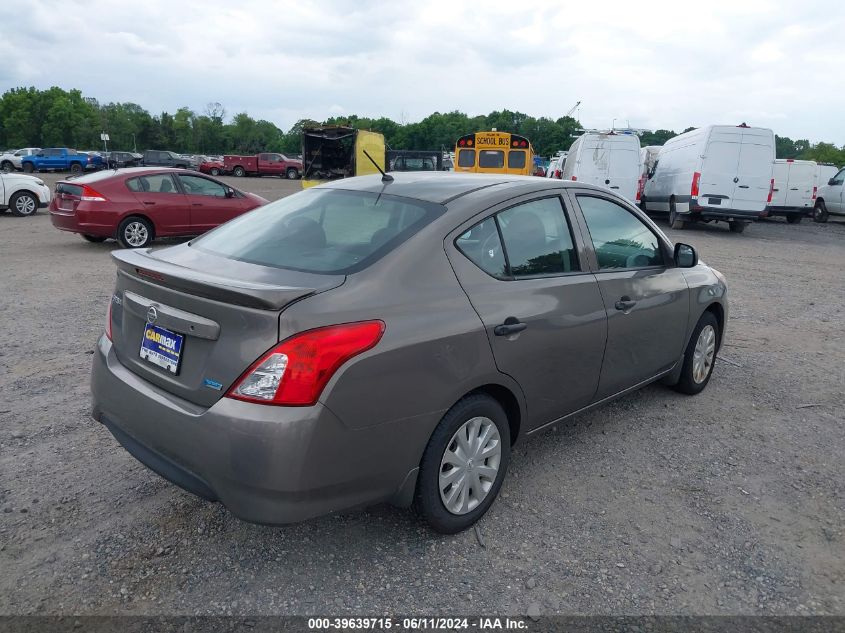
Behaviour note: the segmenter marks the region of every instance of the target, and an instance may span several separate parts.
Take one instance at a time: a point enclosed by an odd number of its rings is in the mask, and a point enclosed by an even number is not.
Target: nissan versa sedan
[[[383,502],[415,507],[435,530],[450,534],[469,527],[487,511],[500,490],[516,440],[659,379],[685,394],[700,393],[710,379],[728,315],[725,277],[700,262],[692,246],[671,243],[643,213],[609,190],[573,182],[513,176],[398,173],[393,176],[350,178],[312,188],[257,209],[189,242],[168,248],[115,251],[117,274],[104,334],[97,343],[92,372],[93,414],[132,455],[165,478],[209,500],[219,500],[242,520],[281,525],[344,509]]]
[[[140,167],[102,171],[58,182],[50,209],[51,222],[57,229],[77,233],[90,242],[102,242],[109,238],[114,238],[127,248],[141,248],[149,246],[156,237],[189,236],[201,234],[233,218],[269,202],[260,196],[239,191],[213,178],[184,169]]]

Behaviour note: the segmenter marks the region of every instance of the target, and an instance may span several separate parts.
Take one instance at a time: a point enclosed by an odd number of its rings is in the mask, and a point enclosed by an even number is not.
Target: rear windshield
[[[442,206],[402,197],[364,192],[313,188],[282,199],[239,217],[191,242],[192,247],[232,259],[267,266],[324,274],[349,274],[365,268],[406,240],[445,211]]]
[[[56,185],[56,194],[64,194],[74,196],[81,196],[83,190],[82,186],[76,185],[61,182]]]

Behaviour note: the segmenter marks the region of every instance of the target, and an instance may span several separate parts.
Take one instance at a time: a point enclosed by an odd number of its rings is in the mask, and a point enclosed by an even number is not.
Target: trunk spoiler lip
[[[268,310],[279,310],[295,300],[317,293],[317,289],[310,287],[281,285],[250,281],[206,273],[195,269],[165,261],[152,256],[147,250],[127,250],[112,251],[111,255],[120,273],[129,275],[145,282],[163,286],[205,298],[248,307]]]

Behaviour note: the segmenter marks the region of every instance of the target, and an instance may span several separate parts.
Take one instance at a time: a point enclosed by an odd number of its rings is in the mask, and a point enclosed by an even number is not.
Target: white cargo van
[[[562,179],[588,183],[607,187],[634,203],[638,200],[638,181],[640,173],[640,149],[639,138],[633,134],[604,133],[588,132],[578,138],[570,148],[562,170]]]
[[[775,134],[769,129],[743,126],[709,126],[684,133],[669,140],[660,151],[655,169],[644,187],[644,207],[649,212],[669,212],[672,228],[682,229],[688,221],[724,221],[729,223],[731,231],[742,232],[747,224],[765,215],[772,194],[773,182],[772,174],[775,157]]]
[[[813,219],[817,222],[827,222],[829,215],[845,215],[845,167],[836,173],[826,181],[820,183],[813,213]]]
[[[773,174],[774,184],[771,202],[768,206],[768,215],[784,215],[789,223],[797,223],[814,207],[817,190],[818,166],[816,162],[812,161],[789,159],[777,159],[774,165]]]

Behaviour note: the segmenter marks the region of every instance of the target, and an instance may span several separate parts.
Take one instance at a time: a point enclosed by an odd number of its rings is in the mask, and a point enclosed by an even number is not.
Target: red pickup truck
[[[255,175],[259,176],[268,175],[282,176],[291,179],[296,179],[301,177],[303,169],[302,161],[289,158],[282,154],[276,153],[261,153],[253,156],[224,155],[224,171],[238,177],[249,175]]]

